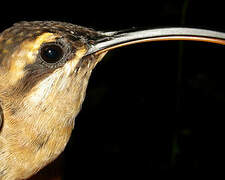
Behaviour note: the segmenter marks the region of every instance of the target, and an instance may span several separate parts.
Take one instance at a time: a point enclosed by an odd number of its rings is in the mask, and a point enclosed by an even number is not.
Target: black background
[[[96,67],[90,80],[85,101],[82,110],[76,119],[76,127],[64,153],[65,165],[65,179],[83,171],[84,175],[94,173],[100,175],[104,171],[109,171],[108,176],[120,172],[132,173],[142,170],[149,173],[157,169],[166,170],[190,170],[212,168],[220,164],[220,160],[223,155],[224,133],[224,124],[225,92],[224,82],[225,78],[224,63],[224,46],[198,42],[175,42],[170,41],[139,44],[113,50],[107,54],[102,62]],[[16,2],[7,3],[2,7],[0,26],[1,31],[18,21],[27,20],[52,20],[65,21],[93,28],[97,30],[110,31],[138,27],[144,28],[159,27],[182,26],[206,28],[225,32],[224,13],[224,7],[221,1],[168,0],[148,1],[108,1],[42,1]],[[103,152],[123,152],[118,154],[103,154]]]

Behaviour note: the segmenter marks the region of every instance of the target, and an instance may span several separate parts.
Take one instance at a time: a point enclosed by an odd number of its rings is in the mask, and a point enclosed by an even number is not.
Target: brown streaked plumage
[[[36,21],[34,22],[24,22],[18,23],[0,34],[0,180],[14,180],[27,179],[58,157],[65,147],[74,126],[74,119],[80,110],[84,99],[89,77],[94,67],[103,57],[109,50],[126,45],[143,42],[159,41],[166,40],[186,40],[205,41],[225,45],[225,34],[218,32],[206,30],[190,28],[167,28],[153,29],[138,31],[134,29],[130,31],[118,31],[105,33],[68,23],[49,21]]]
[[[4,117],[4,122],[0,134],[0,180],[26,179],[53,160],[62,152],[69,138],[74,125],[74,119],[79,111],[85,96],[85,92],[90,74],[95,65],[104,55],[92,55],[84,57],[90,45],[90,41],[103,35],[90,29],[77,26],[68,23],[54,22],[24,22],[16,24],[3,32],[0,36],[0,103]],[[54,63],[46,63],[40,56],[40,50],[43,45],[50,43],[62,43],[64,54],[61,60]]]

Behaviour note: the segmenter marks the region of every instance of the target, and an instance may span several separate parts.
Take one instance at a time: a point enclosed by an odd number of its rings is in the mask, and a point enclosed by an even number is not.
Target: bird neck
[[[4,123],[0,135],[0,180],[14,180],[16,176],[19,179],[23,179],[27,178],[55,159],[64,149],[68,141],[74,126],[74,119],[80,110],[81,109],[81,105],[84,99],[89,75],[86,76],[88,77],[84,79],[80,86],[73,80],[59,86],[61,82],[57,82],[57,87],[63,88],[60,92],[53,89],[54,85],[45,82],[42,84],[38,84],[39,88],[34,87],[28,95],[24,97],[13,98],[13,100],[5,99],[12,96],[7,96],[1,97],[4,114]]]
[[[56,121],[50,129],[46,123],[46,126],[41,128],[41,127],[36,128],[31,125],[33,124],[25,123],[16,123],[13,119],[9,120],[5,123],[0,136],[0,180],[14,180],[16,176],[20,178],[17,179],[23,179],[27,178],[52,161],[63,151],[68,141],[72,131],[73,127],[73,123],[66,126]],[[15,122],[15,124],[10,124],[11,122]],[[7,112],[6,115],[7,118]]]

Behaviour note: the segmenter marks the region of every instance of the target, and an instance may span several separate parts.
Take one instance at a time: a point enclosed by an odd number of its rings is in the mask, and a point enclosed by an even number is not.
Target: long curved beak
[[[210,30],[194,28],[174,27],[170,28],[160,28],[144,30],[140,30],[134,29],[122,31],[108,32],[102,34],[106,37],[96,40],[94,45],[91,46],[86,55],[92,54],[95,53],[99,54],[116,48],[132,44],[147,42],[159,41],[178,40],[183,40],[200,41],[218,44],[225,45],[225,33]]]

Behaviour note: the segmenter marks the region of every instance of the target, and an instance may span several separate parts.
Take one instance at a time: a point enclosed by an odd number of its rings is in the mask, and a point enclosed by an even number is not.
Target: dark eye
[[[47,44],[45,45],[41,48],[41,52],[40,53],[41,57],[45,62],[50,63],[55,63],[62,59],[64,53],[62,47],[60,45],[54,44]]]

